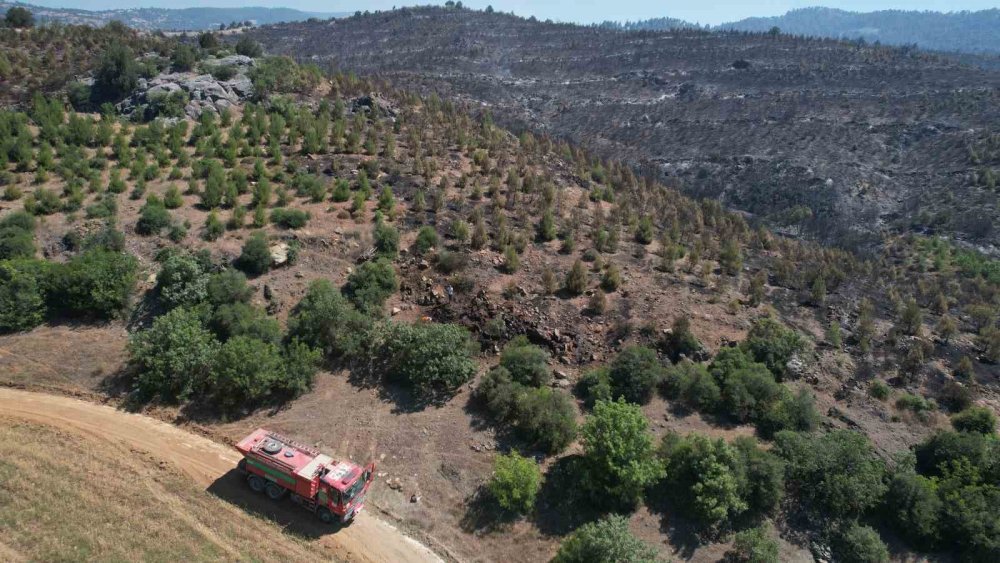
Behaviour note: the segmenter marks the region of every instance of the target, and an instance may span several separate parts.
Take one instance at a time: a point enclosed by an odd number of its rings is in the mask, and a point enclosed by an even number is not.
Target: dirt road
[[[246,489],[234,468],[240,457],[236,451],[205,438],[152,418],[66,397],[0,388],[0,411],[5,415],[48,425],[125,445],[174,465],[212,493],[252,511],[263,513],[303,536],[312,537],[330,547],[337,559],[369,563],[442,561],[431,550],[370,513],[364,513],[350,526],[339,529],[325,527],[290,502],[270,503]]]

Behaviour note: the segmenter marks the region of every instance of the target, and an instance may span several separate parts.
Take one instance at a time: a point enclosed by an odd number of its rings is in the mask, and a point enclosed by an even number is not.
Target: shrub
[[[794,331],[785,327],[778,321],[768,316],[757,321],[753,326],[741,346],[758,362],[764,363],[779,380],[784,376],[787,364],[792,357],[804,348],[804,342],[801,336]]]
[[[5,23],[12,28],[31,28],[34,24],[34,17],[31,11],[23,7],[17,6],[13,6],[8,9],[5,15]]]
[[[235,50],[237,54],[253,58],[259,57],[263,54],[263,50],[259,43],[244,34],[237,42],[235,46]]]
[[[665,354],[672,362],[679,362],[682,356],[694,359],[697,353],[703,350],[703,346],[690,330],[690,322],[688,318],[683,316],[675,318],[670,333],[665,336],[661,342],[660,346]]]
[[[586,269],[578,258],[574,263],[566,277],[565,282],[565,290],[572,295],[580,295],[586,290],[588,282]]]
[[[582,563],[605,562],[654,563],[658,560],[656,551],[641,540],[633,535],[628,526],[628,517],[617,515],[610,515],[596,522],[588,523],[577,529],[561,546],[551,563]]]
[[[396,258],[398,254],[399,240],[399,233],[395,227],[383,221],[378,221],[375,225],[373,229],[374,248],[377,256],[388,260],[392,260]]]
[[[19,267],[18,262],[0,262],[0,333],[29,330],[42,323],[46,313],[45,296],[35,272],[31,271],[31,267]]]
[[[915,447],[916,467],[920,475],[939,476],[949,467],[966,459],[973,467],[987,467],[992,464],[991,457],[997,455],[998,446],[991,437],[977,433],[940,431]]]
[[[748,505],[740,496],[738,455],[735,449],[720,439],[712,440],[702,435],[692,435],[682,438],[672,433],[665,436],[660,451],[666,470],[666,487],[680,500],[679,505],[684,507],[701,526],[714,527],[747,510]]]
[[[476,363],[472,356],[476,347],[467,330],[459,325],[430,323],[426,324],[393,324],[385,344],[386,366],[390,379],[410,386],[419,396],[428,397],[438,395],[451,394],[461,385],[472,379],[476,371]]]
[[[168,228],[171,223],[171,217],[169,212],[163,202],[158,198],[154,196],[150,196],[140,211],[140,216],[136,225],[136,232],[142,235],[157,235],[161,233],[163,229]]]
[[[326,355],[351,357],[357,355],[362,349],[371,328],[371,322],[369,318],[358,311],[354,307],[328,280],[316,280],[310,284],[306,294],[292,311],[288,321],[288,333],[290,337],[321,351]]]
[[[195,385],[203,380],[209,371],[218,348],[218,341],[202,326],[199,313],[190,309],[178,308],[156,318],[150,328],[132,336],[129,345],[131,360],[138,370],[137,389],[147,397],[157,396],[166,401],[185,400],[195,389]]]
[[[913,544],[922,548],[933,549],[940,539],[940,519],[943,506],[937,492],[937,486],[934,481],[910,471],[903,470],[897,473],[890,481],[885,501],[885,510],[890,521],[897,531]]]
[[[181,44],[176,47],[171,55],[171,65],[173,69],[178,72],[186,72],[192,70],[198,59],[198,55],[195,49],[188,45]]]
[[[552,375],[547,363],[549,358],[548,354],[541,348],[531,344],[522,336],[511,341],[503,350],[500,360],[500,365],[504,367],[515,382],[522,384],[536,387],[546,385],[551,381]]]
[[[438,245],[438,236],[433,227],[427,226],[422,226],[418,232],[414,245],[415,252],[418,254],[424,254]]]
[[[474,393],[474,398],[482,404],[495,420],[502,422],[516,422],[519,402],[525,391],[524,386],[514,382],[508,372],[502,366],[493,369],[481,380]]]
[[[284,367],[282,358],[276,345],[245,336],[235,336],[223,344],[214,358],[205,383],[205,392],[212,398],[212,402],[227,410],[233,410],[235,407],[257,405],[272,392],[284,375]]]
[[[575,419],[576,410],[570,397],[566,394],[547,387],[528,389],[517,397],[515,426],[519,435],[531,445],[549,453],[554,454],[566,448],[576,437],[577,427]]]
[[[285,229],[298,229],[304,227],[307,223],[310,217],[308,212],[299,209],[277,208],[271,211],[271,222]]]
[[[204,270],[203,266],[195,257],[185,253],[170,253],[163,262],[160,271],[157,276],[157,287],[161,302],[168,308],[196,305],[206,299],[209,276]]]
[[[630,346],[620,352],[610,366],[609,375],[614,398],[622,397],[631,403],[643,404],[649,401],[656,386],[660,383],[664,376],[664,368],[654,350],[641,346]]]
[[[537,465],[532,459],[523,457],[516,452],[512,452],[507,455],[499,455],[494,459],[493,474],[488,485],[488,489],[501,508],[507,511],[519,514],[527,514],[533,510],[537,494],[541,486],[541,474]]]
[[[881,401],[888,399],[890,392],[889,386],[884,382],[880,380],[874,380],[869,387],[869,393],[872,397]]]
[[[599,367],[587,372],[582,376],[577,385],[577,390],[583,399],[586,407],[591,408],[599,401],[609,401],[613,399],[613,391],[610,378],[610,370],[606,367]]]
[[[3,221],[0,225],[0,260],[6,260],[20,258],[30,258],[34,257],[36,250],[33,233],[31,229],[25,229],[19,226]],[[16,214],[12,215],[7,219],[16,215],[32,216],[22,212]]]
[[[997,418],[991,409],[985,407],[975,406],[968,408],[952,417],[951,422],[955,429],[961,432],[974,432],[987,435],[991,435],[995,433],[997,424]]]
[[[277,320],[268,316],[264,310],[246,303],[231,303],[221,305],[213,311],[209,322],[209,326],[218,339],[223,342],[238,336],[248,337],[268,343],[277,344],[282,340],[281,327]]]
[[[235,77],[238,73],[237,68],[233,65],[212,65],[210,68],[210,73],[217,81],[228,81]]]
[[[206,284],[206,295],[208,302],[214,306],[237,303],[250,303],[254,290],[247,283],[247,278],[243,273],[233,269],[227,269],[210,276]]]
[[[395,271],[391,263],[384,258],[363,263],[353,272],[349,276],[343,290],[345,295],[359,310],[370,313],[380,311],[386,299],[398,290],[398,282]]]
[[[775,437],[775,451],[786,461],[788,469],[786,476],[789,483],[796,483],[798,496],[811,509],[835,519],[839,518],[848,519],[861,515],[878,503],[886,489],[883,479],[885,472],[884,462],[876,455],[869,440],[863,435],[853,431],[837,430],[817,437],[789,431],[778,432]]]
[[[67,314],[105,318],[115,317],[125,309],[135,286],[138,263],[133,256],[123,253],[95,247],[72,259],[66,264],[52,268],[50,283],[50,306]]]
[[[816,410],[814,396],[806,389],[800,389],[795,395],[783,387],[780,399],[769,407],[759,419],[755,421],[758,430],[764,437],[770,437],[782,430],[803,431],[812,431],[819,422],[819,415]]]
[[[875,530],[870,527],[851,522],[836,534],[832,546],[834,556],[844,563],[880,563],[889,561],[888,549]]]
[[[243,246],[241,253],[235,262],[235,266],[249,275],[255,276],[265,273],[270,269],[272,261],[271,254],[266,236],[263,232],[259,231],[252,234]]]
[[[601,283],[601,287],[608,292],[614,292],[621,286],[621,275],[617,266],[611,263],[605,271]]]
[[[647,487],[661,477],[662,469],[654,454],[654,450],[646,419],[640,408],[619,399],[615,402],[599,401],[581,430],[588,477],[580,484],[590,492],[593,502],[603,506],[633,507],[638,501]]]
[[[744,422],[752,420],[760,420],[776,401],[780,399],[784,390],[783,386],[775,381],[774,377],[765,365],[753,362],[750,366],[744,367],[726,375],[722,385],[722,408],[725,413],[739,421]]]
[[[139,67],[130,48],[115,40],[107,46],[101,56],[95,71],[93,91],[97,101],[116,101],[127,95],[137,87],[139,76]]]
[[[692,408],[708,412],[712,412],[718,408],[721,397],[721,392],[713,377],[709,373],[704,365],[684,361],[667,369],[664,381],[664,389],[667,396],[673,399],[679,399]]]
[[[779,544],[771,535],[769,527],[759,526],[737,533],[734,538],[732,548],[727,554],[727,560],[736,563],[779,563]]]
[[[504,255],[503,270],[505,273],[512,274],[516,273],[520,267],[520,258],[515,248],[508,245],[503,248],[503,257]]]

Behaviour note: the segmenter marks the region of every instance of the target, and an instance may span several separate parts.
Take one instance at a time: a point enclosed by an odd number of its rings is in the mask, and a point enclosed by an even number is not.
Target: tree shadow
[[[335,533],[348,526],[340,523],[324,524],[313,514],[292,502],[287,496],[277,501],[270,500],[265,494],[256,493],[249,489],[243,473],[235,467],[209,485],[207,492],[239,508],[245,512],[277,524],[285,531],[306,540],[313,540]]]
[[[695,550],[704,543],[703,530],[695,522],[681,516],[682,509],[671,496],[666,484],[662,481],[648,490],[647,489],[645,502],[650,512],[660,517],[660,532],[668,536],[671,544],[677,548],[679,559],[690,559],[694,554]]]
[[[429,407],[442,407],[452,399],[457,391],[434,390],[424,394],[416,393],[407,387],[388,381],[381,375],[388,371],[386,367],[376,362],[348,366],[348,382],[354,386],[363,389],[374,389],[381,401],[392,404],[392,414],[398,414],[420,412]]]
[[[485,485],[480,485],[465,501],[466,511],[459,523],[464,532],[480,536],[503,531],[509,528],[517,518],[517,515],[505,510],[499,506],[488,490]]]
[[[597,507],[582,486],[587,480],[584,464],[584,458],[579,455],[570,455],[555,461],[548,471],[536,503],[536,511],[533,520],[541,533],[547,536],[563,536],[571,532],[581,525],[599,519],[604,512]]]

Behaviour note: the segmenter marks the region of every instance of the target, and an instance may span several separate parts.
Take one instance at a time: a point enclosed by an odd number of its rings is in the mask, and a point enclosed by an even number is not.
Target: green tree
[[[750,507],[740,495],[739,456],[736,449],[720,439],[712,440],[704,436],[695,434],[682,438],[672,433],[664,438],[660,451],[666,470],[666,486],[700,524],[707,527],[715,527],[746,511]]]
[[[393,260],[398,256],[399,238],[399,233],[395,227],[385,221],[379,220],[375,225],[373,229],[374,248],[377,256],[389,260]]]
[[[541,486],[541,473],[536,463],[530,458],[521,457],[516,451],[506,455],[497,455],[494,460],[493,473],[488,485],[488,489],[501,508],[510,512],[520,514],[527,514],[533,510],[537,494]]]
[[[266,236],[263,232],[258,231],[252,234],[243,246],[240,256],[236,259],[235,266],[249,275],[253,276],[265,273],[270,269],[272,261],[271,253]]]
[[[587,478],[580,484],[590,491],[593,502],[606,506],[632,507],[636,504],[647,487],[662,476],[662,468],[656,457],[646,418],[639,407],[620,399],[616,402],[598,401],[582,429],[582,436],[587,473]]]
[[[552,380],[552,373],[548,366],[549,355],[540,347],[531,344],[522,336],[511,341],[504,349],[501,354],[500,363],[508,372],[513,380],[518,383],[535,387],[547,385]]]
[[[212,402],[229,411],[239,407],[253,406],[266,399],[277,387],[285,375],[284,362],[277,345],[245,336],[236,336],[223,343],[214,358],[205,382],[205,392],[212,397]]]
[[[117,41],[113,41],[106,47],[101,56],[94,74],[94,84],[93,91],[98,101],[117,101],[132,92],[137,87],[139,76],[139,67],[130,48]]]
[[[414,248],[417,254],[425,254],[431,249],[438,245],[438,235],[433,227],[425,225],[419,229],[414,245]]]
[[[181,252],[175,252],[169,254],[164,260],[157,276],[157,288],[161,302],[168,308],[183,306],[193,306],[206,299],[209,276],[200,261],[192,255]]]
[[[8,9],[4,19],[6,24],[13,28],[31,28],[34,24],[34,17],[31,11],[21,6],[13,6]]]
[[[50,307],[72,315],[112,318],[123,312],[126,308],[135,286],[138,263],[134,257],[128,254],[100,248],[93,248],[73,258],[63,266],[54,268],[48,281],[49,303]]]
[[[951,422],[955,429],[961,432],[974,432],[986,435],[992,435],[996,432],[997,418],[993,411],[987,407],[977,406],[972,406],[951,417]]]
[[[17,262],[0,262],[0,333],[29,330],[42,323],[46,313],[45,297],[40,283],[30,268],[21,268]]]
[[[219,345],[211,333],[203,327],[198,311],[182,308],[177,308],[156,318],[151,327],[132,336],[129,343],[131,361],[137,368],[137,389],[148,397],[158,396],[165,401],[185,400],[201,383],[210,370]]]
[[[302,299],[293,310],[288,320],[288,332],[289,336],[321,351],[326,355],[352,357],[360,353],[370,335],[371,321],[368,317],[355,309],[351,302],[344,298],[339,290],[327,280],[314,280]]]
[[[941,539],[941,517],[943,505],[938,495],[936,482],[907,469],[902,469],[890,481],[884,507],[890,522],[898,532],[914,545],[921,548],[933,549]]]
[[[632,534],[629,528],[627,518],[620,515],[610,515],[596,522],[587,523],[579,528],[563,542],[551,563],[584,563],[607,562],[634,563],[654,563],[659,560],[654,549]]]
[[[623,397],[627,401],[638,404],[644,404],[648,402],[655,388],[664,377],[665,369],[654,351],[642,346],[629,346],[621,351],[616,357],[610,366],[609,375],[613,398]]]
[[[367,313],[380,312],[387,298],[398,290],[398,282],[395,270],[390,262],[383,258],[377,260],[365,262],[349,275],[343,290],[345,296],[360,310]]]
[[[458,325],[430,323],[426,324],[392,324],[384,345],[386,372],[390,379],[411,386],[417,394],[426,398],[451,394],[461,385],[471,380],[475,374],[477,366],[472,356],[477,347],[466,329]]]
[[[833,553],[837,560],[846,563],[881,563],[889,561],[888,549],[875,530],[870,527],[851,522],[836,534],[832,545]]]
[[[741,346],[748,353],[758,362],[765,364],[779,380],[784,376],[787,364],[795,354],[804,349],[804,341],[798,333],[786,327],[776,320],[770,317],[765,317],[755,322]]]
[[[577,259],[572,266],[566,277],[564,286],[567,292],[573,295],[580,295],[586,290],[588,283],[588,278],[586,270],[581,260]]]
[[[734,538],[732,548],[727,554],[728,558],[725,560],[735,563],[779,563],[779,544],[772,536],[769,526],[760,526],[737,533]]]
[[[254,58],[262,56],[263,50],[259,43],[244,34],[236,43],[235,50],[237,54]]]

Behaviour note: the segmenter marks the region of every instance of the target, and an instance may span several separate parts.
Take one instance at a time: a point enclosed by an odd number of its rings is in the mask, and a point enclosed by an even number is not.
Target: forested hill
[[[234,22],[251,22],[257,25],[306,20],[313,17],[326,19],[344,14],[305,12],[288,8],[244,7],[236,8],[214,8],[210,7],[175,9],[153,8],[118,9],[95,11],[66,8],[49,8],[13,2],[0,2],[0,13],[4,13],[13,6],[22,6],[28,8],[39,22],[54,21],[62,23],[100,26],[116,20],[124,23],[130,27],[141,30],[195,30],[216,29],[222,24],[230,24]]]

